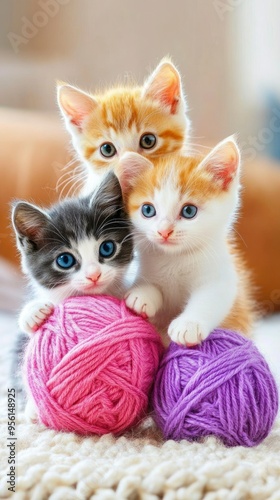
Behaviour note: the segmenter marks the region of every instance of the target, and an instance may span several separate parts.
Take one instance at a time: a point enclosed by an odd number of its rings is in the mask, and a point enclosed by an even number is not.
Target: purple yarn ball
[[[259,444],[269,433],[277,414],[278,408],[278,392],[276,384],[266,361],[252,342],[238,334],[227,330],[217,329],[200,345],[193,348],[182,347],[172,342],[162,359],[155,381],[152,397],[152,403],[155,421],[162,431],[165,438],[177,440],[185,439],[190,440],[199,440],[203,437],[213,435],[221,439],[225,445],[230,446],[240,445],[249,447]]]

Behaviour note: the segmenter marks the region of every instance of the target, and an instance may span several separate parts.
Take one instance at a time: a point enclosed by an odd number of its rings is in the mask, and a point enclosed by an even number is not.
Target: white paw
[[[163,302],[162,294],[157,288],[152,285],[140,285],[133,288],[126,294],[125,298],[126,306],[133,311],[138,314],[144,317],[150,318],[154,317],[159,310],[162,306]]]
[[[168,329],[168,335],[170,336],[171,340],[180,345],[190,346],[200,344],[202,340],[206,339],[210,332],[203,323],[194,321],[189,321],[185,316],[181,315],[172,321]]]
[[[36,423],[38,420],[38,416],[36,407],[34,403],[31,399],[28,399],[25,408],[24,413],[24,417],[27,423]]]
[[[19,318],[19,326],[22,331],[29,334],[35,333],[38,329],[48,317],[52,314],[54,307],[53,303],[47,303],[36,301],[32,301],[25,305],[25,306],[21,312]]]

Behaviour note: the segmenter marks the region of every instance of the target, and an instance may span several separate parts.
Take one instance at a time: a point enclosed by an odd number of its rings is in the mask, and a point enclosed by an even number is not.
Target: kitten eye
[[[116,150],[115,146],[111,143],[105,143],[101,145],[100,150],[101,154],[105,157],[111,157],[115,155],[117,151]]]
[[[186,205],[182,208],[181,212],[181,216],[185,218],[189,219],[194,218],[197,212],[197,207],[193,205]]]
[[[144,204],[141,210],[144,217],[149,218],[154,217],[156,215],[156,211],[154,206],[151,204]]]
[[[150,149],[154,147],[156,143],[156,139],[155,135],[151,134],[143,134],[140,139],[140,146],[144,149]]]
[[[56,262],[59,267],[63,269],[69,269],[75,265],[76,264],[76,260],[74,256],[70,253],[63,253],[57,257]]]
[[[109,241],[105,241],[100,245],[99,249],[99,253],[101,257],[107,258],[112,257],[116,250],[116,244],[112,241],[111,241],[107,240]]]

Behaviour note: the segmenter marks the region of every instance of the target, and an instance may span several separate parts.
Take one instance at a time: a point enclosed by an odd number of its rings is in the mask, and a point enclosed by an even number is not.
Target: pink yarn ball
[[[149,392],[156,373],[163,348],[159,336],[152,325],[126,308],[125,304],[114,298],[106,296],[71,297],[55,308],[54,312],[30,340],[25,354],[25,374],[32,397],[37,407],[39,420],[47,426],[57,430],[72,431],[84,434],[93,433],[100,435],[108,433],[118,434],[137,423],[147,412]]]

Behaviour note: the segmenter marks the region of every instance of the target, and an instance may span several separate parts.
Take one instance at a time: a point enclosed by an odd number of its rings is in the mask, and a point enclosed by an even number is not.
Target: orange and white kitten
[[[58,84],[58,103],[65,121],[66,126],[72,137],[72,143],[81,160],[84,171],[84,184],[83,193],[87,194],[91,192],[109,170],[115,168],[121,156],[127,151],[133,151],[151,159],[180,150],[186,142],[189,132],[189,121],[186,115],[186,103],[183,93],[180,75],[174,65],[168,60],[164,58],[142,87],[129,86],[125,87],[116,87],[97,95],[91,95],[70,85],[64,84]]]
[[[179,154],[175,154],[150,161],[134,153],[126,153],[120,162],[118,173],[126,198],[127,208],[134,227],[135,239],[139,261],[139,275],[134,287],[126,294],[126,304],[136,312],[148,316],[163,334],[167,331],[170,338],[178,344],[193,345],[206,338],[213,329],[220,326],[239,331],[245,334],[249,332],[253,318],[252,305],[249,294],[249,286],[247,274],[230,235],[239,202],[239,186],[240,156],[238,146],[232,136],[217,145],[204,159],[187,157]]]

